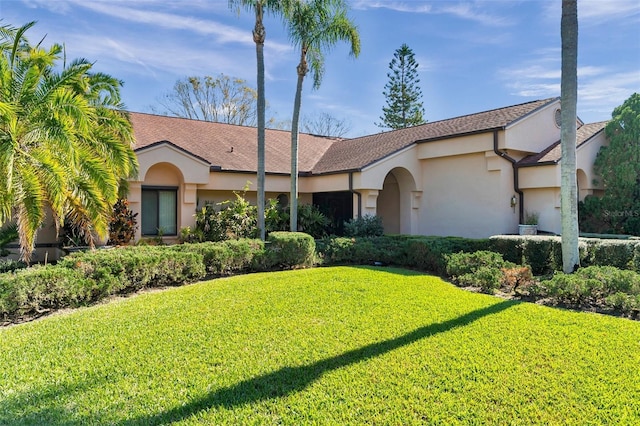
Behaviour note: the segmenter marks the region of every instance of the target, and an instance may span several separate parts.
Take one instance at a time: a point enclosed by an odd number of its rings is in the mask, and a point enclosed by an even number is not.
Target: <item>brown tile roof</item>
[[[312,170],[314,174],[332,173],[351,170],[359,170],[381,159],[415,143],[425,142],[458,136],[501,129],[550,103],[554,102],[559,98],[550,98],[463,116],[429,123],[409,128],[385,132],[353,139],[339,141],[333,144]]]
[[[257,168],[257,128],[171,117],[131,112],[130,116],[133,126],[137,150],[162,142],[167,142],[223,170],[255,172]],[[290,132],[266,129],[265,153],[266,163],[265,168],[268,173],[290,173]],[[299,172],[310,172],[316,163],[336,139],[306,134],[299,134]]]
[[[561,160],[561,150],[560,141],[557,141],[541,152],[537,154],[533,154],[526,157],[519,161],[517,165],[523,167],[556,164]],[[579,147],[602,131],[607,123],[607,121],[585,124],[577,129],[576,136],[577,147]]]

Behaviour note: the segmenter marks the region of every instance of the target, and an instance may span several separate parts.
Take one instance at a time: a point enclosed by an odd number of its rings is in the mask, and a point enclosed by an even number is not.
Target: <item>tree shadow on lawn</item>
[[[121,423],[127,425],[142,424],[147,425],[160,424],[182,420],[202,410],[217,407],[232,408],[265,400],[281,398],[293,393],[301,391],[317,380],[325,373],[385,354],[399,348],[409,345],[422,339],[460,327],[465,326],[483,317],[501,312],[522,302],[508,300],[500,302],[484,308],[473,311],[456,318],[422,327],[399,337],[376,343],[370,344],[354,350],[307,365],[296,367],[285,367],[271,373],[245,380],[235,385],[217,390],[199,399],[189,402],[184,405],[150,416],[140,417]]]

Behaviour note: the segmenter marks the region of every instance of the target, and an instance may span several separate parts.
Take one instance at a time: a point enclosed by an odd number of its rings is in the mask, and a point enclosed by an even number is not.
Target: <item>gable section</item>
[[[161,141],[135,150],[139,164],[139,180],[144,181],[146,175],[150,168],[158,164],[165,163],[169,163],[175,166],[182,174],[185,182],[200,184],[205,184],[209,181],[210,163],[200,157],[196,156],[168,141]]]

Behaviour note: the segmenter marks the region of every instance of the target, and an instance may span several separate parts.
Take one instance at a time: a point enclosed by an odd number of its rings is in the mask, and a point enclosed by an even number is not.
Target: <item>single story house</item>
[[[419,126],[348,139],[299,134],[299,204],[331,205],[336,218],[345,219],[365,215],[381,215],[386,233],[475,237],[517,233],[526,211],[539,213],[539,230],[560,233],[560,98],[549,98],[429,123]],[[129,203],[132,210],[138,213],[136,240],[161,234],[166,239],[177,238],[181,228],[195,225],[195,211],[206,203],[215,203],[234,198],[233,191],[241,191],[248,184],[247,199],[256,203],[257,128],[140,113],[130,113],[136,141],[135,151],[140,165],[138,177],[130,181]],[[288,200],[290,184],[290,135],[289,131],[266,129],[266,198]],[[577,177],[580,199],[602,190],[594,182],[593,164],[600,147],[605,143],[604,122],[586,124],[577,120]]]
[[[333,206],[336,216],[345,219],[367,214],[382,216],[386,233],[476,237],[516,233],[526,211],[539,213],[539,229],[553,233],[560,233],[560,99],[554,98],[530,102],[352,139],[340,139],[300,134],[299,149],[299,202]],[[140,223],[136,238],[157,235],[160,228],[165,237],[177,234],[182,227],[195,225],[195,210],[208,202],[219,202],[233,198],[233,191],[241,191],[249,181],[248,200],[256,201],[257,133],[255,128],[131,112],[140,169],[138,178],[130,182],[129,202],[132,210],[139,213]],[[266,133],[265,198],[288,199],[290,180],[290,132],[267,129]],[[606,122],[587,124],[578,121],[577,162],[580,199],[601,189],[594,185],[593,161],[605,139],[603,130]]]

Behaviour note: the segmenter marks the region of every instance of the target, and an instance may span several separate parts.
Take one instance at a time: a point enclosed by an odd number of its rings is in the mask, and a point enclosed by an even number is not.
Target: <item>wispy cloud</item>
[[[428,1],[410,1],[406,2],[396,1],[379,1],[359,0],[351,3],[351,7],[358,10],[375,9],[387,9],[397,12],[427,14],[444,14],[453,16],[463,20],[473,21],[486,26],[497,27],[501,27],[514,25],[513,21],[506,17],[486,12],[486,7],[479,6],[477,2],[472,2],[466,1],[462,2],[442,1],[438,2]]]
[[[578,67],[578,109],[583,112],[603,114],[610,114],[613,109],[640,88],[640,73],[636,71],[623,71],[613,66],[596,66],[586,65]],[[560,82],[561,78],[559,49],[545,49],[538,52],[540,55],[537,59],[509,69],[502,71],[500,77],[513,95],[538,98],[560,96]],[[555,50],[557,55],[552,55]]]
[[[631,18],[640,19],[640,3],[636,0],[609,0],[605,1],[599,0],[582,0],[578,2],[578,13],[580,17],[586,20],[608,20],[622,18]]]

